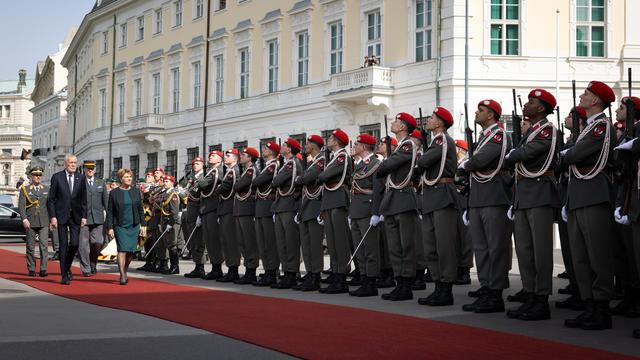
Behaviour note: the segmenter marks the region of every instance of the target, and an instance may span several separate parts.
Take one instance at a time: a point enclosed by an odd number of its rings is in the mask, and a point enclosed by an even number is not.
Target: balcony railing
[[[134,132],[148,130],[164,130],[165,126],[164,123],[164,119],[163,115],[157,114],[149,114],[131,118],[125,126],[125,133]]]
[[[376,66],[370,66],[348,71],[331,76],[331,84],[330,95],[332,95],[347,91],[366,89],[371,89],[375,92],[376,89],[381,90],[391,90],[393,87],[393,69]]]

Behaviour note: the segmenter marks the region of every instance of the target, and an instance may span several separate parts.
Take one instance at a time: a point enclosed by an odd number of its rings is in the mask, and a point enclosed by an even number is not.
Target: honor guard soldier
[[[523,115],[529,119],[531,125],[519,144],[514,144],[514,147],[506,157],[507,167],[515,166],[516,177],[513,204],[508,213],[508,217],[514,221],[515,228],[514,232],[515,244],[525,300],[523,304],[516,309],[507,311],[507,317],[525,320],[544,320],[550,318],[550,311],[547,298],[552,292],[553,252],[553,226],[555,210],[561,207],[554,174],[559,144],[559,133],[546,116],[553,114],[556,104],[556,98],[544,89],[533,89],[528,96],[528,101],[523,108]]]
[[[191,258],[195,264],[195,269],[191,272],[183,275],[188,278],[203,278],[206,274],[204,268],[205,258],[204,254],[205,246],[201,228],[202,219],[200,215],[201,196],[198,184],[204,176],[204,159],[198,155],[192,161],[192,172],[189,178],[187,188],[188,193],[187,208],[187,232],[189,236],[187,245],[191,254]]]
[[[105,212],[107,208],[109,194],[104,183],[101,179],[95,177],[95,167],[96,165],[94,161],[87,160],[83,162],[83,167],[87,184],[86,188],[87,194],[87,222],[86,226],[80,229],[80,238],[79,249],[80,265],[83,276],[88,277],[96,274],[98,257],[104,241],[104,234],[103,225],[105,221]]]
[[[380,245],[380,277],[376,284],[378,289],[395,287],[396,284],[392,266],[389,254],[389,248],[383,218],[381,216],[381,221],[378,226],[379,227]],[[386,142],[387,138],[382,136],[379,140],[376,150],[376,156],[381,161],[388,158]],[[397,139],[390,136],[391,150],[393,152],[397,146]]]
[[[415,245],[416,249],[416,273],[412,285],[412,290],[426,290],[426,280],[433,282],[432,276],[430,270],[428,269],[425,248],[425,240],[422,235],[422,226],[421,221],[416,221]],[[415,165],[412,184],[416,192],[417,208],[419,218],[422,219],[422,192],[423,186],[421,180],[421,172],[420,172],[417,164]],[[411,140],[415,143],[417,151],[416,155],[419,160],[423,153],[423,139],[421,130],[416,129],[411,134]],[[427,117],[424,121],[428,121]],[[425,270],[427,271],[425,276]]]
[[[47,199],[49,190],[46,185],[41,184],[41,177],[44,171],[41,167],[37,166],[28,171],[31,178],[30,185],[23,184],[20,188],[18,204],[19,211],[26,233],[26,257],[27,261],[28,275],[32,277],[36,276],[35,245],[38,240],[40,255],[40,266],[39,277],[47,277],[48,244],[49,224],[49,218],[47,208]]]
[[[202,226],[202,240],[206,248],[209,259],[212,265],[212,270],[203,277],[204,280],[217,280],[223,276],[222,267],[222,263],[224,259],[218,220],[218,209],[220,204],[220,200],[216,191],[222,182],[223,175],[223,169],[222,164],[224,155],[221,151],[215,150],[209,153],[208,160],[208,168],[205,175],[201,178],[197,185],[201,195],[200,202],[200,214]]]
[[[335,129],[328,140],[327,147],[332,151],[330,160],[318,177],[318,182],[323,185],[321,212],[321,217],[324,222],[324,227],[328,250],[330,255],[331,268],[333,272],[333,281],[328,287],[319,289],[320,292],[330,294],[347,293],[349,290],[346,279],[350,269],[348,263],[350,256],[348,213],[349,203],[349,192],[348,185],[351,181],[352,167],[352,161],[345,147],[349,142],[348,135],[340,129]]]
[[[453,305],[452,287],[457,275],[458,262],[456,244],[458,199],[456,189],[454,185],[454,176],[457,168],[456,147],[454,141],[446,132],[454,123],[453,117],[449,111],[442,107],[437,107],[427,121],[427,128],[432,134],[432,139],[425,153],[416,161],[422,172],[420,179],[422,186],[422,236],[425,245],[426,259],[433,278],[435,282],[435,289],[429,297],[419,299],[418,303],[422,305],[437,306]]]
[[[179,213],[180,201],[178,192],[174,188],[175,178],[170,175],[164,175],[163,186],[165,190],[158,199],[160,203],[161,215],[159,225],[159,230],[162,237],[161,242],[157,246],[161,248],[160,255],[169,254],[170,267],[167,267],[167,259],[161,257],[161,268],[163,274],[179,274],[179,256],[175,228],[176,225],[179,221]]]
[[[475,122],[481,126],[482,130],[473,156],[459,166],[459,170],[465,173],[470,173],[470,190],[467,210],[463,215],[463,220],[468,226],[471,233],[481,290],[469,294],[479,298],[471,304],[464,305],[463,310],[479,313],[504,312],[503,289],[508,288],[508,271],[510,267],[511,229],[507,213],[512,198],[511,181],[511,173],[503,169],[505,156],[511,149],[510,139],[498,121],[502,110],[499,104],[493,100],[483,100],[478,105]]]
[[[317,183],[318,175],[324,170],[325,163],[325,159],[321,151],[324,146],[324,141],[322,137],[318,135],[312,135],[307,138],[305,146],[305,154],[311,158],[311,162],[304,171],[302,175],[296,178],[296,185],[302,187],[302,192],[301,209],[297,216],[297,220],[299,223],[302,253],[306,271],[306,274],[301,284],[293,289],[304,291],[316,291],[320,289],[321,272],[324,266],[323,239],[323,226],[317,221],[320,214],[322,199],[322,192],[323,186]]]
[[[215,281],[221,282],[233,282],[239,279],[238,269],[240,262],[240,252],[233,213],[234,205],[234,186],[240,175],[238,164],[239,160],[239,153],[237,149],[227,149],[224,155],[224,164],[227,168],[222,182],[215,192],[220,197],[220,203],[218,209],[218,218],[220,226],[225,230],[220,232],[224,259],[228,270],[227,274]]]
[[[587,330],[609,329],[612,325],[609,303],[613,295],[613,270],[612,251],[609,238],[612,226],[611,215],[613,211],[609,189],[610,185],[609,179],[605,171],[615,139],[615,132],[611,123],[603,111],[615,100],[614,92],[610,87],[600,81],[592,81],[580,97],[580,107],[584,108],[587,114],[587,126],[580,134],[573,147],[561,153],[563,165],[568,166],[570,174],[567,203],[563,209],[563,215],[567,220],[575,274],[581,296],[587,309],[576,318],[565,320],[565,326],[572,328],[581,328]]]
[[[283,279],[276,284],[272,284],[271,288],[288,289],[296,285],[296,276],[299,271],[300,261],[300,239],[298,226],[295,222],[295,217],[300,208],[300,190],[295,184],[295,178],[302,173],[302,167],[296,156],[301,150],[299,142],[294,139],[290,138],[281,147],[280,152],[285,161],[273,180],[272,186],[276,189],[277,193],[276,199],[272,205],[271,210],[274,216],[276,240],[279,256],[285,275]]]
[[[348,293],[352,296],[361,297],[378,296],[377,280],[380,275],[380,239],[378,225],[380,221],[379,208],[384,190],[383,181],[375,175],[381,163],[374,153],[376,139],[368,134],[361,134],[357,137],[353,153],[359,158],[354,166],[351,191],[351,203],[349,209],[349,215],[351,219],[351,229],[355,252],[362,277],[362,285],[357,289]]]
[[[158,241],[161,231],[159,231],[159,225],[161,214],[161,204],[159,200],[165,191],[163,183],[164,173],[164,169],[160,168],[156,168],[153,170],[154,174],[154,187],[150,194],[149,201],[150,202],[152,215],[147,228],[151,235],[148,241],[150,241],[153,247]],[[150,270],[152,272],[161,273],[167,270],[166,261],[166,249],[164,249],[159,242],[151,254],[146,256],[153,258],[154,264]]]
[[[244,260],[245,274],[234,283],[242,285],[251,284],[257,280],[256,275],[256,270],[259,264],[258,248],[256,239],[254,218],[255,212],[255,196],[252,183],[257,175],[258,171],[255,164],[260,157],[258,150],[252,147],[246,147],[240,154],[240,164],[244,169],[242,173],[234,186],[235,196],[233,214],[235,219],[236,233],[241,253]]]
[[[411,287],[416,270],[415,233],[417,217],[417,204],[416,195],[411,183],[417,156],[417,148],[409,136],[416,127],[417,123],[413,116],[404,112],[398,114],[391,123],[391,130],[399,140],[397,148],[382,163],[378,170],[378,176],[384,177],[386,190],[380,206],[380,213],[384,216],[386,233],[389,249],[390,258],[397,281],[396,287],[391,292],[382,295],[382,299],[396,301],[414,299]]]
[[[145,174],[145,183],[140,185],[140,189],[143,195],[143,209],[145,220],[148,224],[151,220],[153,213],[152,206],[150,202],[151,196],[156,187],[155,184],[155,180],[153,171],[147,171]],[[148,254],[145,259],[145,264],[136,270],[148,272],[153,270],[154,266],[154,256]],[[143,241],[143,246],[146,254],[152,248],[151,231],[147,232],[145,237],[140,237],[138,242]],[[109,184],[114,184],[113,179],[109,179],[104,183]],[[108,191],[111,191],[110,185],[106,185],[109,186]]]
[[[254,286],[270,286],[277,283],[277,279],[278,269],[280,261],[276,241],[273,216],[271,209],[276,196],[276,189],[271,185],[278,171],[278,161],[277,157],[280,152],[280,146],[272,140],[262,145],[262,157],[265,162],[264,168],[260,172],[253,181],[252,185],[256,190],[255,227],[256,237],[258,244],[259,254],[265,271],[256,282],[253,283]]]
[[[458,193],[458,215],[457,219],[458,227],[456,239],[456,246],[458,253],[458,260],[459,260],[457,277],[454,285],[466,285],[471,283],[470,270],[473,266],[473,252],[471,236],[462,220],[462,215],[465,209],[467,196],[468,183],[465,184],[463,179],[461,183],[456,180],[456,186]],[[467,159],[468,149],[468,143],[464,140],[455,140],[457,151],[457,163],[458,165]]]

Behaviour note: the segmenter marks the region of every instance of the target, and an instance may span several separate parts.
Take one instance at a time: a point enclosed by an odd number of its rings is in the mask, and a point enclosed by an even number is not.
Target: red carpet
[[[26,284],[34,288],[56,295],[106,307],[131,311],[202,329],[299,357],[319,359],[352,358],[386,358],[491,359],[572,359],[624,359],[629,357],[604,351],[483,329],[418,318],[347,307],[226,292],[132,278],[127,286],[117,286],[118,276],[103,274],[87,279],[77,276],[70,286],[59,285],[59,276],[44,278],[31,278],[24,275],[26,269],[24,255],[0,249],[0,277]],[[416,311],[422,309],[416,305]]]

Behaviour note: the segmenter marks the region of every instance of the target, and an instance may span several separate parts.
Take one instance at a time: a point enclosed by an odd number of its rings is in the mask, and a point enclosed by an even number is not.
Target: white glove
[[[465,170],[465,166],[468,161],[469,160],[465,160],[463,161],[459,164],[458,169],[462,169]]]
[[[173,227],[171,225],[167,224],[165,227],[165,231],[167,231],[167,232],[171,230]]]
[[[565,156],[566,154],[570,149],[564,149],[566,150],[562,150],[560,153],[560,156]]]
[[[300,224],[300,215],[301,214],[297,213],[296,214],[294,217],[294,221],[296,224]]]
[[[628,219],[628,215],[621,215],[621,207],[617,207],[614,212],[614,216],[615,220],[618,224],[624,225],[628,225],[630,222]]]
[[[380,222],[384,222],[384,215],[380,215],[379,218],[380,216]]]
[[[568,216],[566,206],[563,206],[561,211],[561,215],[562,219],[564,222],[568,222]]]
[[[423,217],[424,216],[420,213],[418,213],[418,217],[421,221]]]
[[[510,155],[517,149],[511,149],[507,155],[506,156],[507,160],[510,156]]]
[[[324,221],[322,219],[320,215],[317,217],[317,221],[319,225],[324,225]]]
[[[510,206],[507,212],[507,217],[510,219],[508,220],[514,221],[514,217],[513,206]]]
[[[347,218],[349,227],[351,227],[352,219],[349,217]]]
[[[637,138],[635,138],[631,140],[623,143],[615,147],[614,150],[631,150],[632,147]]]
[[[275,224],[276,221],[276,214],[273,214],[272,219]]]
[[[370,225],[374,227],[376,227],[379,223],[381,220],[381,216],[376,215],[372,215],[370,221]]]
[[[465,210],[462,216],[462,220],[464,225],[467,226],[469,225],[468,214],[467,215],[467,210]]]
[[[200,227],[202,223],[202,220],[200,216],[198,216],[196,220],[196,227]]]

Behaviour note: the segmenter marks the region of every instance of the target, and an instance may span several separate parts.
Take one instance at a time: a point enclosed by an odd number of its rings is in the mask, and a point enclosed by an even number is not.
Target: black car
[[[10,237],[25,237],[25,231],[22,220],[17,208],[11,208],[0,204],[0,236],[5,238]]]

